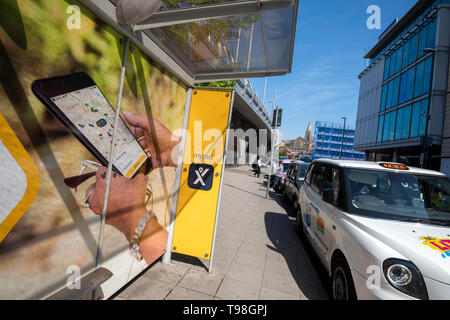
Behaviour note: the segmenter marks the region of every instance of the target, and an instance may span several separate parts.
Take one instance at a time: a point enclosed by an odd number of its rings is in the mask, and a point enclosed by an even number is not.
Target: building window
[[[431,86],[432,64],[433,66],[432,56],[430,56],[430,57],[418,64],[416,68],[417,69],[416,76],[414,95],[414,97],[418,97],[429,92],[431,87]]]
[[[386,141],[394,140],[395,133],[396,115],[396,111],[393,111],[386,114],[385,113],[384,123],[383,136],[382,138],[383,142]]]
[[[427,25],[423,27],[411,38],[405,41],[402,46],[397,49],[389,57],[385,57],[384,74],[383,81],[388,79],[400,71],[400,70],[405,68],[412,64],[416,59],[422,57],[426,53],[423,49],[430,48],[435,48],[436,36],[436,19],[435,19]]]
[[[390,55],[389,57],[385,57],[384,74],[384,79],[382,80],[387,80],[389,76],[389,72],[390,62]]]
[[[428,106],[429,98],[417,102],[413,104],[412,108],[411,123],[411,130],[410,135],[411,137],[424,136],[426,131],[426,126],[428,110]]]
[[[402,53],[403,47],[400,47],[392,54],[391,59],[391,63],[389,72],[389,76],[391,76],[395,74],[400,71],[402,63]]]
[[[428,28],[427,37],[427,48],[435,48],[436,36],[436,19],[435,19],[428,25],[427,30]]]
[[[377,141],[378,142],[382,142],[383,131],[384,115],[381,115],[379,118],[378,132]]]
[[[411,113],[411,105],[398,109],[397,114],[397,119],[395,133],[395,138],[396,140],[401,139],[408,138],[409,134],[410,119]]]
[[[418,36],[416,33],[413,37],[408,40],[404,46],[403,53],[402,64],[402,68],[405,68],[415,61],[417,53],[417,44]]]
[[[382,91],[381,104],[380,111],[384,111],[386,106],[386,98],[388,86],[386,83],[384,86],[383,84]]]
[[[419,34],[418,56],[418,57],[422,57],[425,54],[424,49],[427,48],[434,48],[435,46],[436,34],[436,19],[433,20],[433,21],[426,26],[422,28]]]
[[[392,111],[390,116],[389,129],[388,138],[390,141],[394,140],[395,134],[396,115],[396,111]]]
[[[412,99],[413,95],[414,83],[415,68],[413,67],[407,71],[402,73],[400,77],[399,101],[399,104],[403,104],[402,103]]]
[[[401,138],[403,139],[409,137],[409,133],[411,116],[411,105],[407,105],[409,106],[404,107],[403,120],[403,126]]]
[[[395,79],[391,80],[388,84],[387,94],[386,97],[386,109],[392,108],[398,104],[398,94],[399,90],[400,76],[397,76]]]

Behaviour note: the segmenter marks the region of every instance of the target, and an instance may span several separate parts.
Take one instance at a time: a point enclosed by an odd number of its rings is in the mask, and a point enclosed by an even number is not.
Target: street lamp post
[[[345,132],[346,122],[346,117],[342,117],[343,120],[344,118],[344,123],[342,136],[341,147],[340,158],[338,159],[342,159],[343,151],[344,136]]]

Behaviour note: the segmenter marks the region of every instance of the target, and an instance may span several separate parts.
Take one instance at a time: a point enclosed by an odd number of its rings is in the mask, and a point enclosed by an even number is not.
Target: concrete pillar
[[[398,162],[399,160],[398,161],[399,157],[399,154],[398,149],[394,149],[393,152],[393,156],[392,161],[394,162]]]

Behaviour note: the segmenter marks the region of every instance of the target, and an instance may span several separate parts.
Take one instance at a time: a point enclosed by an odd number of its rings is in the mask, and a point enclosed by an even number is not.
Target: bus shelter
[[[7,2],[0,12],[0,141],[0,158],[3,164],[0,174],[0,192],[6,201],[0,210],[0,277],[1,281],[0,299],[34,298],[53,299],[107,298],[164,254],[162,262],[169,263],[171,251],[208,260],[210,271],[213,266],[214,241],[226,153],[227,137],[234,97],[234,89],[196,88],[196,83],[222,80],[283,75],[291,71],[298,6],[298,0],[244,0],[228,1],[206,0],[146,0],[59,0],[44,2],[19,0]],[[53,117],[31,91],[31,84],[35,80],[83,71],[91,77],[114,109],[115,118],[88,123],[98,115],[80,116],[78,125],[105,127],[110,119],[110,130],[98,134],[112,137],[107,141],[111,159],[103,177],[97,175],[96,179],[106,179],[102,203],[94,215],[92,205],[84,201],[90,190],[87,182],[73,188],[67,187],[66,178],[80,173],[79,169],[95,171],[95,157],[75,139],[72,132]],[[152,240],[138,259],[129,254],[134,225],[130,230],[112,218],[112,198],[126,203],[126,190],[118,191],[113,187],[117,178],[112,166],[120,133],[112,123],[117,124],[124,111],[133,114],[125,118],[129,127],[143,120],[148,126],[151,147],[149,153],[154,169],[146,176],[145,208],[150,214],[144,224],[151,220],[154,230],[148,235]],[[82,102],[93,112],[97,111],[95,98]],[[136,218],[136,231],[143,218]],[[195,143],[200,132],[200,144]]]

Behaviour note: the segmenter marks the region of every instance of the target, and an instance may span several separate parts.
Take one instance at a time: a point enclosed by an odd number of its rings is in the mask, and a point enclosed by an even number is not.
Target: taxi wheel
[[[334,300],[356,300],[356,294],[350,270],[346,261],[344,257],[338,257],[333,265],[332,274],[332,292]]]

